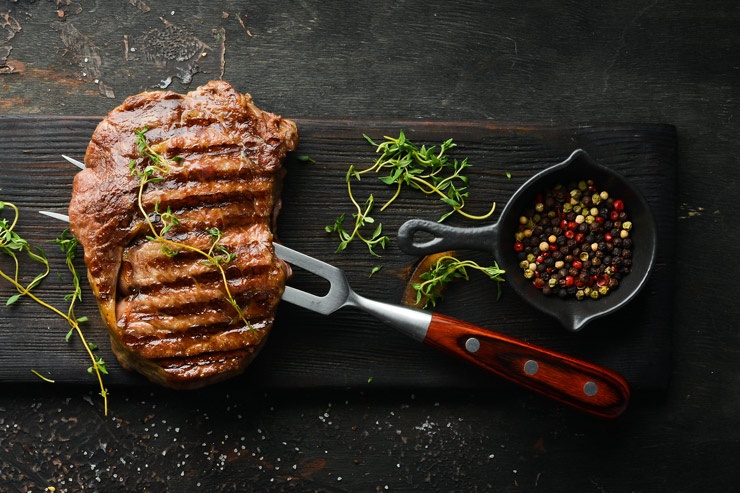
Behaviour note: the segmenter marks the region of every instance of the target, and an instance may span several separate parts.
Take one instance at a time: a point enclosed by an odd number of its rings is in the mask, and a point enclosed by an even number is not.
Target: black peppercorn
[[[629,236],[632,224],[621,200],[615,200],[606,192],[597,187],[593,180],[581,180],[566,187],[558,186],[546,189],[532,207],[528,207],[519,221],[519,227],[515,234],[517,258],[526,278],[546,295],[562,297],[574,297],[578,300],[597,299],[608,294],[630,270],[632,265],[631,254],[632,241]]]

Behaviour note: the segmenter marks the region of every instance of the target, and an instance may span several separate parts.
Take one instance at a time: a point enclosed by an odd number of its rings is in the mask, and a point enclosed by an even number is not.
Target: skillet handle
[[[424,343],[535,391],[580,410],[604,418],[615,418],[625,410],[630,398],[630,391],[627,383],[621,375],[605,368],[552,351],[449,317],[434,313]]]
[[[425,255],[436,253],[448,250],[463,249],[471,249],[492,252],[494,243],[498,234],[497,229],[497,224],[471,228],[459,228],[431,221],[418,219],[412,219],[407,221],[399,228],[397,236],[398,243],[401,250],[408,254]],[[435,236],[430,241],[418,242],[413,238],[417,232],[424,232]]]

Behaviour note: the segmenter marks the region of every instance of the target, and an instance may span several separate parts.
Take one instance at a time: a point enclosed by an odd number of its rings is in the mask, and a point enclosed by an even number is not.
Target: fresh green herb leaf
[[[483,267],[471,260],[460,260],[451,256],[442,256],[430,265],[430,269],[419,276],[420,282],[410,284],[417,293],[416,302],[417,306],[425,299],[423,308],[427,308],[430,303],[433,307],[443,298],[442,292],[449,282],[459,279],[468,279],[467,267],[483,272],[491,279],[499,283],[504,281],[503,277],[504,271],[494,262],[493,266]],[[500,283],[497,290],[500,298]]]
[[[368,277],[369,278],[370,278],[376,273],[380,271],[383,267],[383,265],[378,265],[373,267]]]
[[[8,298],[7,303],[6,301],[6,306],[9,306],[13,304],[19,300],[21,296],[21,294],[17,294]]]
[[[297,156],[296,158],[298,161],[305,162],[313,164],[317,162],[316,161],[310,157],[306,155],[300,155],[302,156]]]

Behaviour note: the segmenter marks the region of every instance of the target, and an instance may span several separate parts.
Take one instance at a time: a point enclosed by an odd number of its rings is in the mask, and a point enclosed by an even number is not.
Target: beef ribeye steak
[[[256,108],[249,94],[241,94],[224,81],[213,81],[185,95],[169,92],[147,92],[128,98],[98,125],[85,154],[86,169],[76,175],[69,212],[71,230],[83,246],[89,279],[119,362],[127,369],[135,369],[154,382],[173,388],[195,388],[241,373],[264,344],[285,286],[286,271],[274,254],[272,227],[280,198],[283,157],[297,146],[298,136],[294,122]],[[137,146],[138,131],[156,155],[168,159],[178,157],[166,173],[157,172],[157,179],[141,187],[140,173],[154,163]],[[169,209],[177,221],[162,237],[190,248],[162,249],[162,242],[152,241],[152,227],[161,232],[163,212]],[[194,249],[206,252],[217,242],[222,259],[221,269]],[[138,205],[142,205],[150,225]]]

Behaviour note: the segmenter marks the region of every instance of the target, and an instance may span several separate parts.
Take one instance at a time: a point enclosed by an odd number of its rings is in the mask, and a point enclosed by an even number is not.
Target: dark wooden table
[[[400,386],[390,390],[371,386],[279,389],[249,379],[192,393],[177,393],[142,385],[112,387],[110,416],[105,418],[93,385],[3,384],[0,400],[0,491],[81,490],[229,490],[365,491],[404,490],[727,491],[737,488],[736,458],[740,453],[740,342],[736,253],[740,235],[730,219],[736,199],[740,90],[740,11],[734,2],[622,2],[614,5],[542,2],[524,7],[518,2],[374,2],[360,5],[337,2],[192,2],[187,8],[174,1],[65,2],[0,2],[0,111],[4,115],[103,115],[128,95],[162,85],[181,92],[220,76],[253,95],[260,106],[283,115],[303,119],[481,121],[516,127],[531,123],[588,125],[603,122],[676,125],[678,136],[678,163],[674,229],[674,284],[659,287],[673,292],[671,381],[666,390],[638,389],[626,414],[614,421],[598,421],[517,388],[460,389]]]

